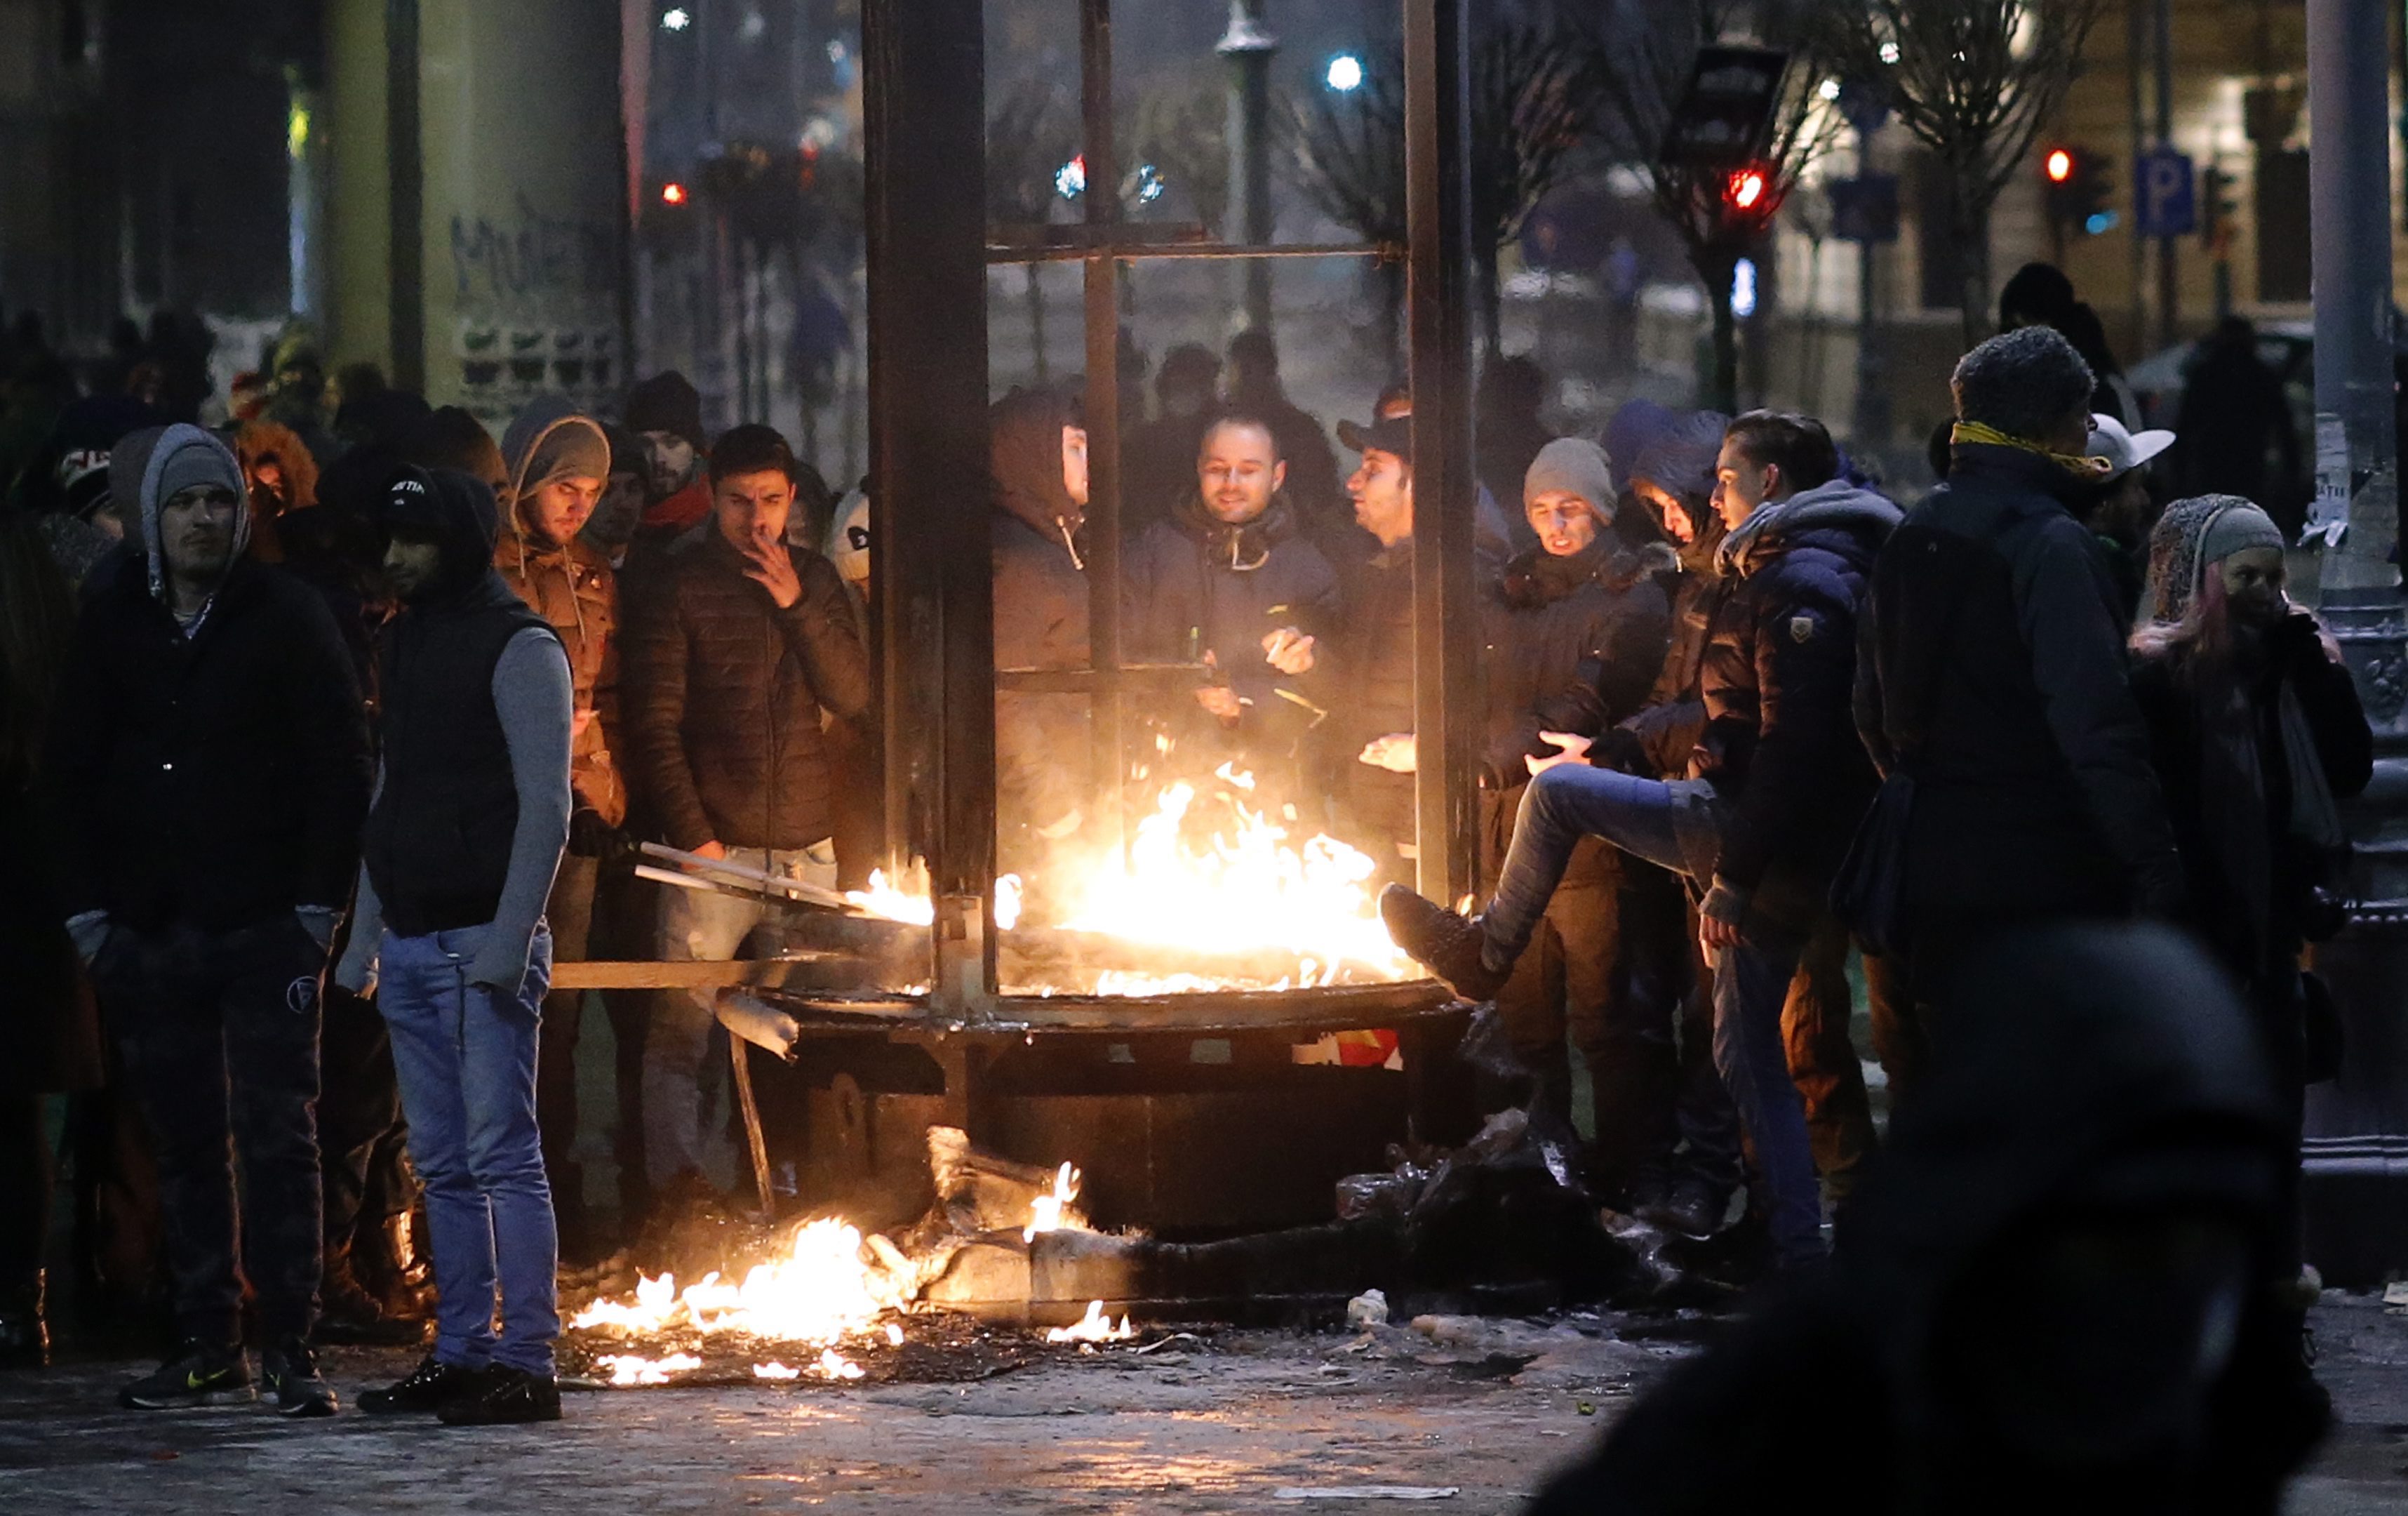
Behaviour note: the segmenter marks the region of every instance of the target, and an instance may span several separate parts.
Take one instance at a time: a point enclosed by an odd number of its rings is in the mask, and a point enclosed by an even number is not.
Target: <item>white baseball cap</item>
[[[2114,416],[2093,413],[2086,452],[2091,456],[2106,459],[2112,466],[2107,478],[2118,478],[2149,462],[2174,443],[2177,435],[2170,429],[2150,429],[2132,434]]]

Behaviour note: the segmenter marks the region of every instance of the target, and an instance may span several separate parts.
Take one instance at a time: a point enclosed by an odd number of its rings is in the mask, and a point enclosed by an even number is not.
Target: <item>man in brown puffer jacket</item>
[[[867,710],[871,693],[869,663],[843,583],[824,556],[786,540],[799,464],[774,428],[747,424],[722,435],[710,453],[713,514],[676,541],[641,604],[628,642],[630,766],[646,805],[672,847],[832,887],[837,800],[822,711],[850,718]],[[643,1093],[647,1173],[665,1208],[697,1199],[703,1188],[699,1081],[716,1018],[713,989],[662,995],[645,1047]],[[663,892],[662,955],[672,960],[728,960],[762,924],[766,907],[755,902],[683,888]]]
[[[572,821],[568,852],[563,857],[547,906],[556,963],[587,959],[600,861],[626,814],[626,791],[614,753],[618,729],[618,602],[614,575],[604,554],[578,535],[596,506],[609,472],[609,440],[599,423],[581,413],[563,396],[546,395],[532,398],[505,433],[501,454],[508,482],[499,502],[503,521],[494,561],[508,585],[557,632],[567,653],[575,692],[571,751]],[[573,1156],[579,1122],[575,1068],[583,992],[566,989],[546,996],[538,1057],[538,1112],[547,1172],[553,1191],[563,1252],[575,1261],[591,1256],[581,1171]]]

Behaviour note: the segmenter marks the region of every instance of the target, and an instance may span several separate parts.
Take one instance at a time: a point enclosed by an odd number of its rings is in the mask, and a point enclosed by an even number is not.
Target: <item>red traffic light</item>
[[[2049,150],[2044,160],[2044,174],[2052,184],[2065,184],[2072,179],[2077,166],[2074,155],[2070,150],[2062,148]]]
[[[688,197],[688,191],[682,183],[671,181],[664,184],[661,193],[661,198],[664,203],[672,206],[683,205]]]
[[[1767,177],[1760,169],[1747,168],[1732,172],[1726,186],[1725,199],[1731,208],[1742,212],[1756,211],[1765,201],[1769,187]]]

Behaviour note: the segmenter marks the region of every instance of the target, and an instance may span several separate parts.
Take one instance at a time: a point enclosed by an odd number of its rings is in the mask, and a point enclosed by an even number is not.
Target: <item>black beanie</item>
[[[685,440],[700,454],[709,447],[703,431],[699,394],[692,383],[677,370],[667,370],[638,383],[628,394],[623,424],[633,432],[666,431]]]

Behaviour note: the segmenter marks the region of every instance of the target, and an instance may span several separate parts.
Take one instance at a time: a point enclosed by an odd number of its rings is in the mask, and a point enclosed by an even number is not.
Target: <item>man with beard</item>
[[[319,1092],[320,979],[347,895],[366,795],[366,735],[358,687],[330,614],[305,585],[243,557],[249,519],[237,459],[214,436],[180,424],[123,438],[111,458],[112,496],[136,508],[140,555],[88,604],[60,691],[45,768],[70,845],[60,851],[68,929],[92,973],[159,1156],[179,1346],[160,1370],[124,1388],[127,1408],[163,1408],[253,1396],[241,1335],[244,1285],[256,1293],[267,1387],[285,1414],[331,1415],[337,1407],[308,1347],[322,1279],[321,1177],[313,1106]]]
[[[1327,697],[1312,687],[1320,670],[1319,639],[1336,620],[1338,582],[1319,550],[1299,535],[1300,523],[1281,490],[1287,474],[1269,425],[1260,417],[1229,410],[1206,426],[1196,461],[1197,487],[1185,495],[1172,517],[1146,530],[1126,561],[1125,586],[1132,648],[1141,659],[1204,661],[1213,671],[1182,710],[1162,713],[1184,755],[1206,770],[1231,758],[1288,798],[1295,794],[1295,764],[1301,743],[1324,716]]]
[[[583,961],[588,956],[600,869],[628,812],[618,759],[619,608],[616,581],[602,551],[580,537],[601,496],[610,465],[609,441],[600,426],[559,396],[541,396],[529,402],[507,431],[502,449],[510,478],[494,564],[511,588],[552,628],[569,655],[575,697],[571,758],[573,804],[569,846],[561,862],[546,911],[555,962]],[[539,1117],[564,1252],[580,1263],[592,1256],[580,1167],[574,1157],[578,1134],[576,1061],[583,993],[566,989],[547,996],[539,1060]]]
[[[569,828],[573,685],[559,636],[512,592],[493,565],[498,514],[491,491],[464,474],[407,469],[393,482],[385,502],[385,576],[406,608],[389,628],[380,656],[383,747],[357,892],[357,923],[336,975],[344,989],[366,994],[372,980],[388,1026],[408,1122],[410,1153],[424,1186],[438,1296],[435,1350],[403,1380],[362,1397],[370,1414],[435,1410],[446,1424],[513,1423],[559,1419],[554,1374],[556,1231],[535,1113],[538,1030],[552,957],[543,913]]]

